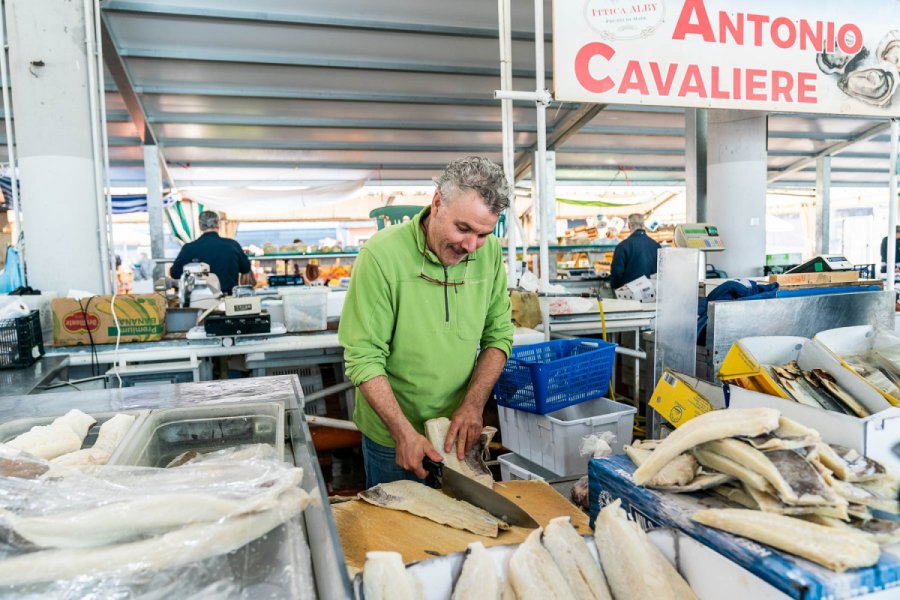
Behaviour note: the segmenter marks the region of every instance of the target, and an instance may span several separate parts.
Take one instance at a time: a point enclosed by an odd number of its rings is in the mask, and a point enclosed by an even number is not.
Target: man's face
[[[463,190],[449,200],[436,191],[432,201],[432,208],[427,228],[427,240],[429,248],[435,253],[443,265],[448,266],[457,264],[483,245],[487,237],[496,226],[499,216],[492,213],[478,192],[474,190]]]

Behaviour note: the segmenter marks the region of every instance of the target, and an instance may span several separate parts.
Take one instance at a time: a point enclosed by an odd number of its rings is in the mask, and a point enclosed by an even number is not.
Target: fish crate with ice
[[[21,368],[30,366],[39,358],[44,355],[43,337],[39,310],[33,310],[26,316],[9,319],[0,320],[0,369]]]
[[[544,414],[595,398],[602,397],[607,393],[612,372],[616,345],[599,340],[587,339],[557,340],[514,348],[494,389],[498,405],[536,414]]]

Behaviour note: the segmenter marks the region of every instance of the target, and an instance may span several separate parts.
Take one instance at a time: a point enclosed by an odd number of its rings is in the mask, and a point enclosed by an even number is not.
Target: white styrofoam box
[[[501,481],[526,480],[552,480],[559,479],[560,476],[512,452],[498,456],[498,461],[500,465]]]
[[[505,407],[498,406],[503,445],[512,451],[560,476],[581,475],[586,474],[588,458],[580,455],[581,440],[586,436],[608,431],[617,435],[613,448],[614,452],[622,453],[624,445],[631,443],[635,408],[606,398],[598,398],[561,409],[545,415],[538,415]]]
[[[290,288],[282,291],[284,322],[288,332],[296,332],[317,331],[327,329],[327,306],[330,290],[325,287],[312,287],[300,286],[296,289]]]
[[[845,446],[880,462],[895,471],[900,472],[900,461],[892,451],[892,447],[900,440],[900,408],[894,407],[883,410],[864,419],[813,407],[789,400],[752,391],[730,385],[729,408],[742,408],[767,407],[776,409],[786,416],[818,431],[825,442]]]
[[[891,331],[882,330],[870,325],[839,328],[823,331],[813,337],[814,342],[820,344],[834,355],[838,360],[843,361],[848,357],[863,354],[871,350],[900,346],[900,336]],[[851,368],[850,372],[880,393],[886,395]]]

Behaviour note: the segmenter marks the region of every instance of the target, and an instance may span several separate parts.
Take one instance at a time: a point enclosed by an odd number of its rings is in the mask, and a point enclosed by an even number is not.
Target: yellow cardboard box
[[[774,380],[765,369],[762,362],[755,354],[754,349],[763,350],[768,354],[768,364],[785,364],[791,360],[796,360],[800,350],[809,340],[792,336],[772,336],[738,340],[733,343],[720,368],[717,376],[722,382],[733,383],[739,387],[769,395],[790,399],[781,387]]]
[[[854,271],[833,271],[813,273],[789,273],[769,276],[769,283],[778,283],[782,286],[813,285],[819,285],[843,283],[855,283],[859,281],[859,272]]]
[[[713,410],[725,407],[724,391],[720,388],[697,378],[690,377],[670,370],[665,370],[652,394],[649,405],[666,420],[676,428],[697,416]]]
[[[106,295],[87,298],[80,300],[69,298],[55,298],[51,302],[54,338],[54,346],[65,346],[115,343],[117,335],[115,320],[112,313],[112,296]],[[160,294],[147,294],[145,295],[118,295],[115,300],[115,312],[122,332],[121,343],[134,342],[159,341],[165,333],[165,317],[166,307],[165,298]]]

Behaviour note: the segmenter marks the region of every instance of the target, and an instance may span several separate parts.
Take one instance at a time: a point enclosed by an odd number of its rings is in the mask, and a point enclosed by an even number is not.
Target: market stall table
[[[407,563],[462,551],[472,542],[479,541],[488,546],[522,543],[532,530],[515,526],[500,533],[497,538],[488,538],[439,524],[405,512],[379,507],[357,499],[333,505],[333,512],[348,568],[352,573],[363,568],[366,553],[370,551],[398,551]],[[495,482],[494,490],[517,503],[542,526],[546,526],[550,519],[570,515],[573,524],[581,535],[591,533],[585,514],[543,481]]]
[[[0,370],[0,397],[32,394],[51,382],[58,376],[65,380],[65,372],[69,363],[68,356],[44,356],[28,367],[16,369]]]

